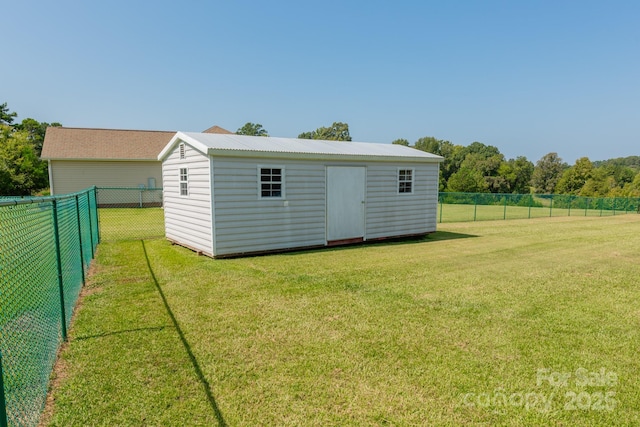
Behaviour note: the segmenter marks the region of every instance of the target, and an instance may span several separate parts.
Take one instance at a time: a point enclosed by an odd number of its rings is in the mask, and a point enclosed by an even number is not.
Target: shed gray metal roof
[[[440,162],[444,159],[439,156],[409,147],[391,144],[317,140],[289,138],[248,136],[231,134],[211,134],[184,132],[178,132],[157,157],[161,161],[181,140],[204,154],[215,156],[246,157],[273,158],[328,159],[415,162]]]

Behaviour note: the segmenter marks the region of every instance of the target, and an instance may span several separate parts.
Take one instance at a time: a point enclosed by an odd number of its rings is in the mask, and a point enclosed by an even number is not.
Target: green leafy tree
[[[496,147],[488,146],[478,142],[474,142],[469,147],[464,147],[461,151],[466,154],[460,165],[459,171],[466,169],[476,170],[484,178],[486,185],[482,186],[485,191],[496,192],[503,192],[508,191],[508,182],[502,177],[497,174],[501,164],[504,162],[504,157]]]
[[[448,179],[459,169],[460,164],[456,162],[459,152],[465,148],[460,145],[455,145],[449,141],[444,140],[440,140],[434,137],[425,137],[418,139],[414,145],[414,148],[441,156],[445,159],[440,165],[440,190],[444,192]]]
[[[618,186],[623,187],[627,183],[632,183],[637,173],[631,168],[626,166],[620,165],[615,165],[613,166],[608,166],[607,169],[614,178]]]
[[[17,112],[10,112],[6,102],[2,104],[0,104],[0,124],[3,124],[8,125],[12,124],[14,120],[17,116]]]
[[[629,157],[610,159],[602,161],[593,161],[594,167],[607,166],[624,166],[632,168],[636,170],[640,170],[640,156],[627,156]]]
[[[465,159],[467,155],[472,154],[476,154],[483,158],[489,158],[495,156],[502,156],[498,148],[494,146],[484,144],[476,141],[465,147],[459,152],[458,156],[462,159],[461,162]]]
[[[235,132],[238,135],[261,136],[265,136],[265,137],[269,136],[267,131],[263,128],[261,124],[252,123],[248,122]]]
[[[592,174],[593,170],[593,166],[590,160],[586,157],[582,157],[576,161],[575,165],[565,170],[557,184],[556,191],[560,194],[573,194],[578,195],[580,191]]]
[[[588,178],[580,189],[578,194],[581,196],[590,197],[605,197],[609,195],[611,191],[617,187],[614,177],[609,172],[606,167],[600,167],[593,170]]]
[[[441,163],[440,168],[442,172],[442,180],[446,183],[451,176],[459,169],[459,164],[456,163],[456,159],[458,156],[458,154],[464,147],[461,145],[454,144],[448,141],[444,141],[440,146],[440,152],[433,154],[438,154],[444,157],[444,161]]]
[[[440,155],[442,144],[446,142],[431,136],[427,136],[429,137],[424,137],[420,138],[415,142],[414,147],[422,151],[429,152],[435,154]]]
[[[17,196],[30,195],[48,186],[48,177],[47,164],[39,158],[27,131],[13,129],[6,125],[0,125],[0,195],[13,195]]]
[[[640,197],[640,173],[637,173],[633,181],[630,183],[625,184],[625,185],[622,192],[624,197]]]
[[[480,171],[471,167],[465,165],[451,176],[447,183],[447,191],[454,192],[486,192],[488,189],[487,181]]]
[[[400,138],[393,141],[392,140],[392,144],[396,145],[409,146],[409,141],[405,139],[401,138]]]
[[[566,165],[558,155],[557,153],[552,152],[545,155],[537,162],[532,175],[531,184],[535,193],[544,194],[551,194],[553,193]]]
[[[0,107],[0,195],[9,195],[16,196],[33,194],[48,187],[48,172],[47,163],[39,159],[47,127],[52,126],[62,126],[58,123],[39,122],[31,118],[24,119],[20,124],[13,124],[18,113],[8,111],[7,103],[2,103]]]
[[[530,192],[530,183],[534,168],[533,163],[527,160],[525,156],[520,156],[515,159],[510,159],[502,163],[499,167],[497,172],[497,176],[503,178],[506,185],[498,192],[521,194],[525,194]]]
[[[21,123],[14,126],[16,130],[26,131],[29,139],[32,143],[38,157],[40,156],[47,128],[50,127],[58,127],[62,126],[60,123],[56,122],[50,124],[46,122],[38,122],[37,120],[30,118],[25,118]]]
[[[347,123],[338,122],[334,122],[330,127],[321,127],[315,130],[310,132],[304,132],[298,135],[298,138],[305,139],[325,140],[344,141],[351,141],[352,139],[349,133],[349,127]]]

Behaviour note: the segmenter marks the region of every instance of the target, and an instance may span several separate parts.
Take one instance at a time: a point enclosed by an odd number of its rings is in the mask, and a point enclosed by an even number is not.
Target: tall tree
[[[269,136],[267,131],[263,128],[261,124],[251,123],[253,122],[248,122],[237,130],[236,134],[240,135],[259,136],[265,136],[265,137]]]
[[[625,197],[640,197],[640,171],[635,177],[633,181],[630,183],[625,184],[624,188],[623,189],[623,193]]]
[[[58,127],[62,126],[60,123],[56,122],[50,124],[46,122],[38,122],[37,120],[30,118],[25,118],[21,123],[14,126],[15,130],[22,130],[27,132],[28,138],[32,143],[38,157],[40,156],[47,128],[50,127]]]
[[[325,140],[344,141],[351,141],[352,139],[349,133],[349,127],[347,123],[338,122],[334,122],[330,127],[321,127],[315,130],[310,132],[304,132],[298,135],[298,138],[305,139]]]
[[[46,162],[40,160],[31,141],[27,131],[15,130],[6,125],[0,125],[0,195],[10,196],[21,195],[30,195],[48,186],[48,175]]]
[[[447,141],[440,140],[436,138],[431,136],[430,136],[420,138],[415,142],[414,147],[422,151],[429,152],[434,154],[441,155],[440,151],[441,151],[442,144],[446,143]]]
[[[0,104],[0,125],[3,124],[8,125],[12,124],[14,120],[17,116],[17,112],[10,112],[6,102],[2,104]]]
[[[392,140],[392,144],[396,145],[409,146],[409,142],[408,140],[403,138],[400,138],[393,141]]]
[[[488,185],[484,177],[480,171],[469,166],[465,165],[454,173],[447,182],[447,191],[454,192],[486,192],[488,188]]]
[[[565,170],[558,182],[556,188],[556,192],[563,194],[573,194],[577,195],[585,184],[591,177],[593,170],[593,166],[590,160],[586,157],[582,157],[576,161],[575,165]]]
[[[455,145],[449,141],[437,139],[438,138],[427,136],[429,137],[423,137],[417,140],[414,145],[414,148],[444,157],[444,161],[440,165],[439,172],[440,180],[439,178],[440,187],[443,192],[446,187],[446,184],[451,175],[459,169],[460,164],[455,162],[456,157],[457,159],[456,153],[460,152],[464,147],[460,145]]]
[[[539,160],[537,162],[532,175],[531,184],[535,193],[549,194],[553,193],[566,165],[558,155],[557,153],[552,152],[545,155]]]
[[[504,178],[507,185],[504,192],[508,192],[518,194],[523,194],[530,193],[530,182],[534,169],[534,165],[523,156],[520,156],[515,159],[511,159],[501,164],[498,170],[498,176]]]
[[[587,197],[607,197],[611,191],[616,188],[616,183],[614,177],[609,174],[606,167],[600,167],[595,169],[591,172],[589,178],[584,183],[576,194]],[[566,174],[571,168],[564,172]]]

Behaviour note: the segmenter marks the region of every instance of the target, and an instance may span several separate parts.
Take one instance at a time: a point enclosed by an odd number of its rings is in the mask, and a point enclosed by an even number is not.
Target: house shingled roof
[[[220,127],[220,126],[215,125],[203,131],[202,133],[215,134],[234,134],[234,132],[232,132]]]
[[[175,131],[155,131],[59,127],[49,127],[46,132],[41,157],[45,160],[128,160],[157,161],[158,155],[176,133]],[[210,133],[233,134],[218,126],[214,126],[205,131]]]

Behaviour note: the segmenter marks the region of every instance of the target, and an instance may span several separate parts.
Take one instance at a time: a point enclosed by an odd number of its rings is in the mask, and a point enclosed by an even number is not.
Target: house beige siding
[[[213,247],[212,218],[211,203],[212,197],[210,177],[210,158],[185,144],[185,159],[181,160],[179,156],[179,144],[163,162],[162,177],[166,238],[211,256],[214,256]],[[188,196],[180,196],[180,168],[188,168]]]
[[[397,164],[385,164],[373,163],[368,165],[367,172],[366,213],[366,238],[371,239],[434,232],[436,228],[438,187],[438,164],[403,163]],[[412,194],[402,194],[398,192],[398,169],[413,169],[413,184],[414,188]]]
[[[155,178],[157,187],[161,186],[161,162],[157,161],[85,161],[51,160],[52,194],[64,194],[76,192],[93,186],[104,187],[136,187],[140,184],[147,186],[148,178]]]
[[[320,245],[325,245],[325,165],[320,162],[280,160],[242,159],[231,159],[213,158],[213,181],[215,236],[215,256],[233,254]],[[284,198],[259,198],[259,167],[280,168],[284,169]]]

